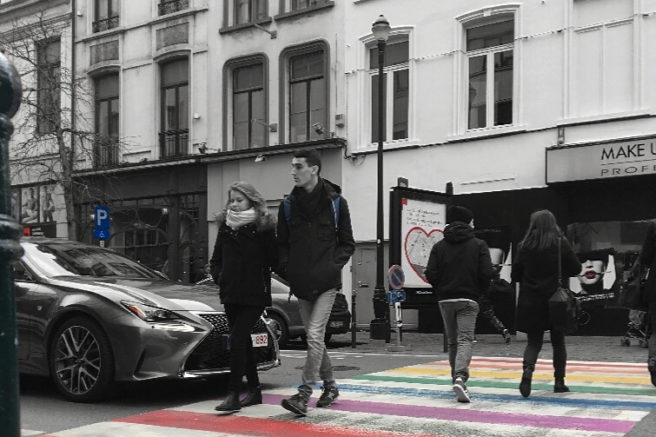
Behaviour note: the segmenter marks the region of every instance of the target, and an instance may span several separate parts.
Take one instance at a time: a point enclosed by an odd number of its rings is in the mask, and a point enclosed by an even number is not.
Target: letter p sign
[[[101,240],[105,240],[109,238],[110,234],[110,221],[109,208],[103,205],[99,205],[94,207],[94,229],[93,234],[94,238]]]

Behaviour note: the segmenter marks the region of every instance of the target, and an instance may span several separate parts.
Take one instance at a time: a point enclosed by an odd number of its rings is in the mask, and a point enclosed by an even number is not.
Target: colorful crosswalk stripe
[[[296,391],[294,387],[287,387],[265,390],[263,404],[246,408],[234,415],[220,416],[212,412],[217,400],[204,401],[175,408],[151,412],[55,433],[54,437],[139,437],[184,435],[188,437],[251,436],[293,437],[298,436],[387,437],[459,436],[566,437],[601,437],[622,436],[656,407],[656,389],[652,387],[646,366],[642,364],[573,361],[568,363],[566,380],[572,390],[568,393],[553,393],[553,367],[547,359],[537,362],[531,397],[523,399],[517,390],[521,375],[521,359],[474,357],[471,366],[471,378],[468,385],[473,401],[469,405],[456,402],[452,391],[449,367],[447,361],[436,361],[363,375],[340,381],[340,396],[330,409],[313,408],[317,392],[306,417],[298,418],[280,407],[280,401]]]

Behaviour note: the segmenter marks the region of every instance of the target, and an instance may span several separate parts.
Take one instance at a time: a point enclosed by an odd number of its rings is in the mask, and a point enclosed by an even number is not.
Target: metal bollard
[[[14,67],[0,51],[0,352],[0,435],[7,437],[20,437],[19,391],[18,386],[17,345],[16,312],[12,277],[11,262],[22,255],[22,250],[19,244],[21,229],[19,225],[11,216],[11,199],[9,175],[8,142],[14,128],[10,120],[19,108],[21,97],[21,86],[18,74]]]

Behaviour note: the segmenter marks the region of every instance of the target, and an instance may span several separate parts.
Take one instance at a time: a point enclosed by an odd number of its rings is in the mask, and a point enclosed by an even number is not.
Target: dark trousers
[[[648,343],[648,367],[650,371],[656,371],[656,302],[649,302],[649,307],[647,315],[648,319],[648,324],[649,328],[646,330],[650,332]]]
[[[550,329],[550,335],[553,352],[553,356],[554,378],[564,378],[567,358],[567,353],[565,343],[565,335],[561,332]],[[523,361],[524,367],[529,366],[535,366],[539,354],[543,345],[544,331],[532,331],[527,333],[527,345],[524,352]]]
[[[259,386],[259,381],[256,362],[252,346],[251,331],[259,319],[265,307],[228,304],[224,305],[230,328],[230,374],[228,387],[229,391],[236,392],[240,392],[243,376],[246,375],[249,389]]]

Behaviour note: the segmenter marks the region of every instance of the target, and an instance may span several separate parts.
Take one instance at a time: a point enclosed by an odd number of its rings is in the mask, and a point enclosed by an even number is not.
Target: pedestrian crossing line
[[[420,405],[406,405],[395,403],[389,403],[345,400],[341,399],[331,406],[331,410],[404,417],[446,420],[484,424],[501,424],[547,428],[622,433],[630,431],[634,425],[633,421],[596,418],[552,416],[548,415],[504,413],[478,410],[473,411],[469,408],[447,407],[428,407]],[[264,402],[270,404],[278,404],[286,396],[265,394],[263,398]]]
[[[615,362],[582,361],[575,360],[568,360],[567,365],[568,369],[571,366],[575,367],[579,366],[585,368],[592,368],[596,369],[603,368],[614,368],[627,369],[629,368],[646,369],[647,365],[643,363]],[[471,361],[472,365],[476,365],[489,362],[494,363],[506,363],[517,364],[521,365],[524,359],[520,358],[514,358],[508,357],[504,358],[494,357],[488,357],[474,356]],[[551,365],[552,361],[548,359],[538,359],[537,364]],[[443,360],[432,362],[448,365],[448,361]]]
[[[635,395],[656,397],[656,390],[648,388],[633,388],[614,385],[574,385],[568,384],[573,393],[597,393],[619,395]],[[411,377],[373,374],[353,376],[353,380],[362,381],[397,382],[402,383],[432,385],[442,385],[451,387],[451,379]],[[467,383],[468,387],[478,387],[501,388],[517,390],[519,385],[519,377],[514,380],[506,382],[502,381],[478,379],[470,379]],[[533,391],[540,390],[553,391],[553,384],[546,384],[533,382],[532,387]]]
[[[254,418],[243,415],[219,416],[215,414],[197,413],[175,410],[162,410],[119,419],[114,422],[162,426],[185,429],[215,431],[225,434],[232,434],[246,436],[288,437],[313,436],[346,437],[402,437],[406,436],[419,437],[446,437],[433,434],[413,434],[341,427],[329,425],[308,423],[299,421],[286,421],[275,419]]]
[[[613,376],[597,374],[583,373],[568,373],[566,377],[567,381],[592,382],[607,382],[631,384],[645,384],[650,383],[650,377],[644,376]],[[421,366],[411,366],[403,368],[395,369],[391,371],[378,372],[382,374],[390,373],[411,374],[429,377],[435,375],[451,375],[450,368],[440,368]],[[472,366],[470,369],[470,376],[473,378],[502,378],[519,380],[522,374],[521,370],[510,372],[499,370],[480,370]],[[544,380],[553,380],[553,373],[533,372],[533,379]]]

